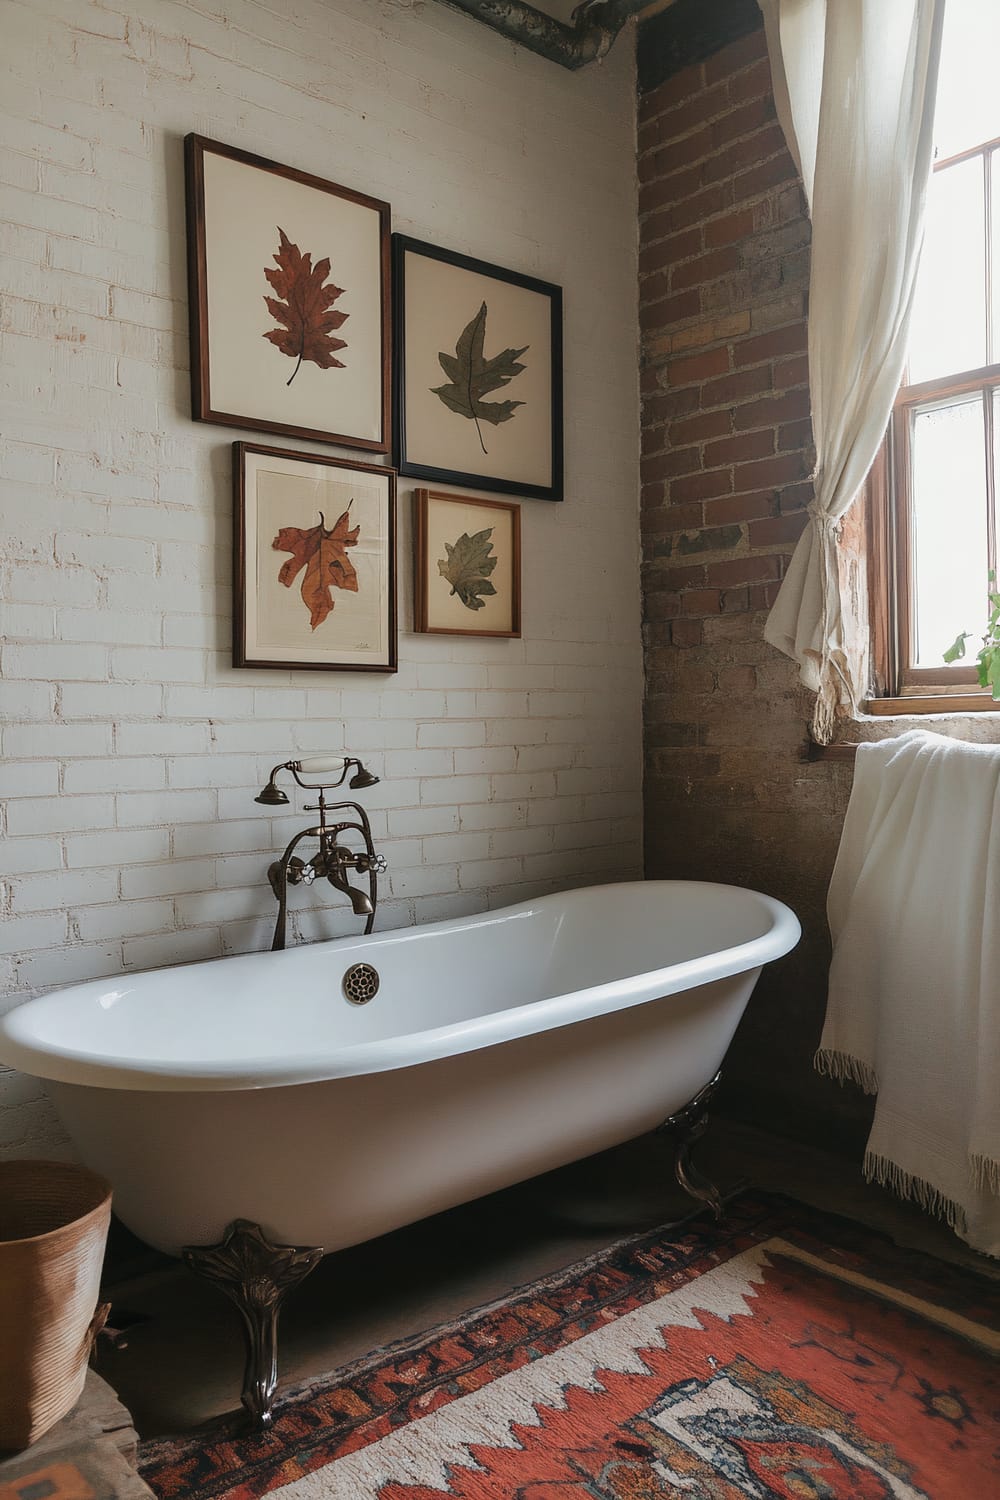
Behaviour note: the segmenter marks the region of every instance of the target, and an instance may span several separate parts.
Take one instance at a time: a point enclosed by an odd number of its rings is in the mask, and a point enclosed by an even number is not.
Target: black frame
[[[556,285],[400,234],[392,234],[393,337],[393,446],[394,466],[399,474],[441,483],[553,501],[564,499],[562,324],[562,288]],[[410,462],[406,456],[405,320],[405,254],[414,253],[543,295],[550,299],[551,396],[552,482],[546,486],[507,481],[499,477]]]

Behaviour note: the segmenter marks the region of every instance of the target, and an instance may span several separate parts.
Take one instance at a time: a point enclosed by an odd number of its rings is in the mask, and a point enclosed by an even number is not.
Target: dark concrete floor
[[[670,1142],[650,1136],[329,1257],[290,1296],[282,1314],[280,1352],[283,1384],[334,1370],[381,1346],[431,1327],[602,1248],[625,1235],[688,1215],[693,1204],[674,1184]],[[148,1319],[131,1327],[128,1349],[104,1351],[98,1368],[120,1396],[142,1438],[181,1432],[237,1407],[242,1369],[242,1345],[236,1311],[220,1293],[175,1262],[113,1286],[116,1309]],[[890,1234],[897,1242],[999,1277],[1000,1264],[973,1253],[940,1222],[863,1181],[858,1164],[719,1119],[698,1148],[699,1163],[727,1193],[742,1180],[869,1224]]]

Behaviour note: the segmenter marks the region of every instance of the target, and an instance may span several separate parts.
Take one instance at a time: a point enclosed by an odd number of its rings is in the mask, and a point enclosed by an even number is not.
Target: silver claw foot
[[[658,1130],[674,1136],[676,1140],[675,1157],[675,1175],[680,1186],[691,1196],[710,1207],[717,1220],[723,1217],[723,1199],[715,1185],[695,1167],[691,1159],[691,1148],[704,1134],[708,1124],[708,1107],[719,1085],[721,1078],[721,1069],[696,1095],[690,1102],[665,1120]]]
[[[182,1261],[198,1274],[215,1283],[237,1306],[242,1320],[246,1346],[246,1360],[241,1401],[255,1429],[267,1429],[271,1424],[278,1377],[277,1354],[277,1324],[283,1297],[312,1270],[324,1254],[323,1248],[303,1248],[270,1244],[257,1224],[239,1218],[229,1225],[220,1245],[183,1247]]]

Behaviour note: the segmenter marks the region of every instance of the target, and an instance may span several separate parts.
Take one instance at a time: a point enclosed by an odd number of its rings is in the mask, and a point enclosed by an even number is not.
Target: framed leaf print
[[[400,235],[393,235],[395,333],[395,456],[400,474],[551,500],[563,498],[562,407],[562,296],[560,287]]]
[[[234,447],[234,666],[393,672],[396,668],[395,472],[380,466],[237,442]]]
[[[265,430],[383,453],[389,449],[389,205],[328,181],[193,134],[186,138],[189,289],[193,418],[199,420]]]
[[[420,489],[414,494],[415,570],[415,629],[420,632],[478,636],[521,637],[521,608],[520,508],[516,504]]]

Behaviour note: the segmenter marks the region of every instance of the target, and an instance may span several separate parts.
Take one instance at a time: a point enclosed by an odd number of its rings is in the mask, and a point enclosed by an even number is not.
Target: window
[[[880,691],[890,698],[979,693],[974,665],[943,663],[943,653],[962,630],[979,637],[985,628],[989,570],[997,570],[997,494],[1000,476],[1000,102],[989,70],[1000,46],[1000,8],[976,0],[948,0],[935,131],[935,164],[929,191],[925,239],[912,320],[906,373],[895,403],[886,450],[872,474],[872,545],[876,673]]]

